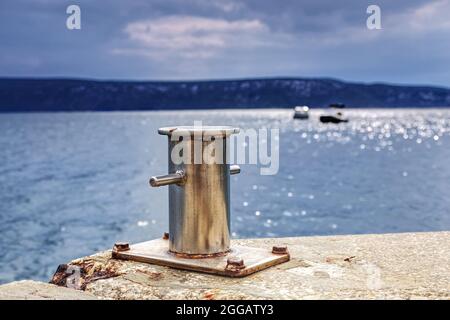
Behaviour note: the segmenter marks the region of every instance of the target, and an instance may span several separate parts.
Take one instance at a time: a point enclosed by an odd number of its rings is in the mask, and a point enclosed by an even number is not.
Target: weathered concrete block
[[[52,281],[62,286],[67,285],[68,276],[71,280],[70,284],[101,298],[122,299],[450,299],[450,232],[433,232],[431,233],[413,233],[289,238],[236,240],[231,243],[270,249],[275,244],[287,245],[291,254],[291,261],[240,279],[236,279],[179,270],[149,264],[111,259],[110,251],[75,260],[59,268]],[[73,274],[65,271],[70,265],[78,268],[79,280],[74,282]]]

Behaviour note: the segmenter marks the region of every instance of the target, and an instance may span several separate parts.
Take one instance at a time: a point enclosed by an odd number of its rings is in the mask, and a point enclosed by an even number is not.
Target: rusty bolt
[[[229,257],[227,260],[226,270],[237,272],[238,271],[245,268],[244,260],[243,259],[239,257],[233,256],[234,257]]]
[[[163,237],[161,237],[165,240],[168,240],[169,238],[169,233],[168,232],[164,232]]]
[[[276,245],[278,246],[273,246],[272,249],[272,253],[277,254],[286,254],[288,253],[288,249],[287,246],[283,245]]]
[[[118,242],[114,244],[114,246],[113,250],[119,252],[123,251],[127,251],[130,250],[129,243],[125,242]]]

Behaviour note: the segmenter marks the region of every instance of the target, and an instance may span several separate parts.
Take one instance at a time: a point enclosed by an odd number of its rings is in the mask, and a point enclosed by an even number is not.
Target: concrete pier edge
[[[0,299],[450,299],[450,231],[434,232],[302,237],[233,240],[231,243],[270,249],[273,245],[287,245],[291,255],[290,261],[244,278],[237,279],[180,270],[148,264],[111,259],[111,251],[106,251],[78,259],[59,266],[50,284],[33,281],[19,281],[0,286]]]

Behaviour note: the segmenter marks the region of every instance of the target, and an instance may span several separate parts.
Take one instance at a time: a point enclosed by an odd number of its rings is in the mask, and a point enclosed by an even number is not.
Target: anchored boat
[[[294,114],[293,118],[296,119],[308,119],[309,117],[309,107],[307,106],[296,106],[294,109]]]
[[[347,118],[343,118],[341,113],[337,113],[336,115],[323,115],[319,117],[320,122],[325,123],[335,123],[348,122],[348,120]]]
[[[343,116],[342,112],[339,111],[334,114],[330,114],[322,115],[319,118],[320,122],[325,123],[335,123],[348,122],[348,119]],[[330,108],[335,109],[341,109],[345,108],[345,104],[339,103],[334,103],[329,105]]]

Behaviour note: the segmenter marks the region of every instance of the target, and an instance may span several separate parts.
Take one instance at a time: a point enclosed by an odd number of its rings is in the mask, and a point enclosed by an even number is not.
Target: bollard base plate
[[[223,256],[207,258],[184,258],[173,254],[168,251],[168,240],[162,239],[157,239],[132,245],[125,251],[120,251],[113,249],[112,257],[117,259],[128,260],[165,266],[180,269],[232,277],[243,277],[278,264],[286,262],[290,259],[289,253],[279,254],[272,253],[271,248],[265,249],[237,245],[232,247],[230,252]],[[231,266],[227,266],[227,259],[232,256],[240,257],[244,262],[244,266],[237,268]]]

